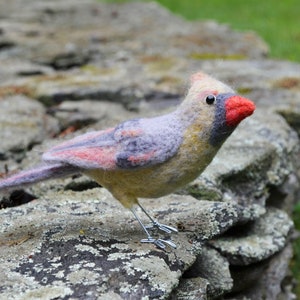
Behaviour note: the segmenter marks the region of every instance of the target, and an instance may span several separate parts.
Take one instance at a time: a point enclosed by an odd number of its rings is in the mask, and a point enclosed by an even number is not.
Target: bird
[[[123,206],[131,211],[147,236],[140,242],[153,244],[157,247],[163,249],[167,247],[176,248],[176,243],[169,238],[153,237],[151,229],[155,228],[164,233],[170,234],[178,232],[177,228],[162,224],[155,220],[139,202],[138,198],[157,198],[173,193],[198,177],[210,163],[222,145],[235,129],[239,123],[252,114],[256,107],[252,101],[238,94],[226,84],[203,72],[199,71],[190,77],[190,86],[184,100],[171,112],[149,118],[136,118],[125,121],[112,128],[96,131],[92,131],[63,142],[51,148],[42,155],[42,164],[31,169],[15,174],[0,181],[0,191],[6,191],[21,186],[29,185],[44,180],[72,175],[77,173],[81,173],[86,175],[108,190]],[[137,206],[149,218],[151,226],[144,225],[137,213]]]

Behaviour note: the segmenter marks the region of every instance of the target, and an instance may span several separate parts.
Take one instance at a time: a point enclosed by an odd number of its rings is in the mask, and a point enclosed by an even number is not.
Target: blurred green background
[[[233,29],[244,30],[252,30],[258,33],[267,43],[270,47],[270,57],[275,58],[296,61],[300,62],[300,0],[286,0],[282,1],[274,0],[249,0],[245,1],[239,0],[204,0],[156,0],[173,12],[189,20],[216,20],[222,23],[229,24]],[[109,2],[125,2],[128,0],[98,0]],[[148,0],[139,0],[143,2]]]
[[[180,15],[189,20],[213,20],[230,25],[231,28],[243,31],[253,30],[266,41],[270,48],[269,58],[287,60],[300,62],[300,0],[286,0],[282,1],[274,0],[249,0],[245,1],[239,0],[208,0],[155,0],[174,13]],[[295,257],[291,264],[294,275],[298,282],[300,283],[300,240],[298,239],[294,244],[294,249]],[[294,218],[296,228],[300,231],[300,203],[295,207]],[[130,0],[99,0],[97,1],[115,2],[122,3]],[[296,289],[297,299],[300,299],[300,285],[299,283]],[[138,0],[141,1],[149,1],[147,0]],[[300,75],[300,67],[299,69],[299,77]]]

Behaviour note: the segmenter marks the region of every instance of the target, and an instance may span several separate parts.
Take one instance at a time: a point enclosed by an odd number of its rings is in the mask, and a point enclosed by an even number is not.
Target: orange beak
[[[238,95],[235,95],[228,98],[225,103],[226,117],[226,124],[231,127],[235,127],[236,126],[244,119],[252,114],[256,108],[254,103],[248,99]]]

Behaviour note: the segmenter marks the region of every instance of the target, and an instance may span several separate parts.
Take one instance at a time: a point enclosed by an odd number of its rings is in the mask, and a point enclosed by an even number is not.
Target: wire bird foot
[[[159,223],[160,222],[155,221],[150,225],[146,226],[146,229],[150,230],[156,228],[159,230],[169,234],[174,233],[178,233],[178,230],[175,228],[174,227]]]
[[[159,239],[152,238],[150,235],[148,238],[144,239],[141,240],[141,243],[151,243],[158,247],[158,248],[163,249],[165,249],[167,245],[168,246],[175,249],[177,248],[176,244],[169,240]]]
[[[164,232],[168,234],[175,233],[179,232],[176,228],[166,225],[160,223],[153,219],[147,212],[140,204],[138,204],[141,209],[150,220],[152,224],[148,226],[145,226],[134,210],[134,208],[130,208],[135,217],[146,234],[147,238],[141,240],[142,243],[151,243],[161,249],[165,249],[167,245],[168,246],[172,248],[176,249],[176,244],[170,240],[169,239],[153,238],[149,232],[148,230],[155,229],[157,229]]]

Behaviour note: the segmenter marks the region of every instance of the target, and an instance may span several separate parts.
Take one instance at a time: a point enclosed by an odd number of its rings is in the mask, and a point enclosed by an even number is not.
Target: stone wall
[[[87,0],[44,1],[31,0],[0,1],[0,171],[3,176],[39,163],[42,151],[62,140],[93,129],[102,129],[129,118],[156,115],[169,110],[182,99],[188,85],[188,78],[193,72],[202,70],[226,82],[258,104],[254,115],[241,124],[225,144],[212,163],[199,178],[177,194],[154,200],[141,200],[145,207],[160,220],[177,227],[180,232],[172,238],[179,248],[165,251],[138,242],[143,234],[129,211],[125,211],[109,193],[83,176],[45,182],[29,188],[1,196],[0,257],[0,298],[9,299],[208,299],[226,296],[226,299],[294,299],[288,266],[292,255],[293,224],[290,215],[299,193],[299,155],[300,69],[299,64],[268,59],[268,46],[253,32],[237,32],[215,22],[187,22],[154,3],[105,4]]]

